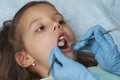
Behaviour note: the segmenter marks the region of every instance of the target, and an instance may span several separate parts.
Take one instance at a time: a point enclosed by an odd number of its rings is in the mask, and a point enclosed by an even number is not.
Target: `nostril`
[[[62,26],[58,24],[57,24],[53,26],[53,30],[55,31],[56,30],[62,30]]]
[[[61,29],[60,25],[59,24],[58,28]]]
[[[54,27],[54,30],[56,30],[56,27]]]

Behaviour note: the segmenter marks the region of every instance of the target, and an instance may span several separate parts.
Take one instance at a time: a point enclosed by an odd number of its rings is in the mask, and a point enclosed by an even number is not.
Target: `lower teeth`
[[[65,43],[63,39],[62,42],[61,40],[58,44],[58,46],[62,47],[60,46],[64,46]]]

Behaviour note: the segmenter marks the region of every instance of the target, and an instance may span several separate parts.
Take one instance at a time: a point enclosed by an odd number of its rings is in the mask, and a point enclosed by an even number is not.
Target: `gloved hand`
[[[97,26],[90,28],[86,34],[81,38],[82,40],[90,37],[94,35],[94,39],[87,40],[85,41],[79,42],[72,48],[76,51],[81,50],[88,50],[92,52],[95,56],[96,59],[102,68],[110,72],[115,74],[120,75],[120,54],[117,47],[114,42],[112,38],[109,34],[106,34],[102,35],[103,31],[104,33],[105,31],[102,27],[97,25]]]
[[[54,63],[54,64],[51,71],[53,76],[55,80],[99,80],[97,78],[92,75],[92,73],[91,73],[86,69],[88,68],[86,68],[81,64],[79,64],[79,63],[72,60],[67,57],[62,53],[58,47],[54,47],[56,48],[53,48],[50,54],[49,59],[49,65],[50,65],[54,56],[55,56],[56,60]]]

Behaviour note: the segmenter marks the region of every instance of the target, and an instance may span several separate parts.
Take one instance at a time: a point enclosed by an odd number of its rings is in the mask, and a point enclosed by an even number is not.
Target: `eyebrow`
[[[57,12],[56,14],[55,12],[55,15],[59,15],[63,17],[61,14]]]
[[[38,20],[42,19],[40,18],[38,18],[34,20],[30,23],[29,28],[31,28],[31,25]],[[56,12],[58,13],[53,14],[55,15],[59,15],[63,17],[60,13]]]
[[[55,15],[59,15],[64,18],[62,15],[63,14],[61,14],[57,12],[58,13],[53,14]]]
[[[31,25],[38,20],[40,20],[40,18],[38,18],[34,20],[30,23],[29,28],[31,28]]]

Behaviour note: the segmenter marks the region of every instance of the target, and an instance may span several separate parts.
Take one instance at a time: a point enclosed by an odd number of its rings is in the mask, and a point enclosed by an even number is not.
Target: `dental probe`
[[[52,61],[52,62],[49,69],[47,77],[48,76],[49,76],[52,68],[55,61],[55,56],[54,54]]]
[[[120,27],[115,27],[117,28],[113,28],[106,31],[102,33],[102,35],[106,34],[110,32],[117,31],[115,30],[120,30]],[[90,37],[76,42],[71,42],[72,45],[78,42],[81,42],[87,40],[95,38],[94,37],[94,35]]]
[[[106,31],[102,33],[102,35],[106,34],[110,32],[117,31],[115,30],[120,30],[120,27],[115,27],[117,28],[113,28]],[[48,76],[50,75],[50,72],[56,59],[55,60],[55,56],[53,56],[52,62],[49,69],[47,77]],[[87,40],[95,38],[93,37],[95,36],[90,36],[92,37],[88,38],[78,41],[79,42],[80,42]],[[76,42],[71,42],[71,44],[74,44],[78,42]]]

